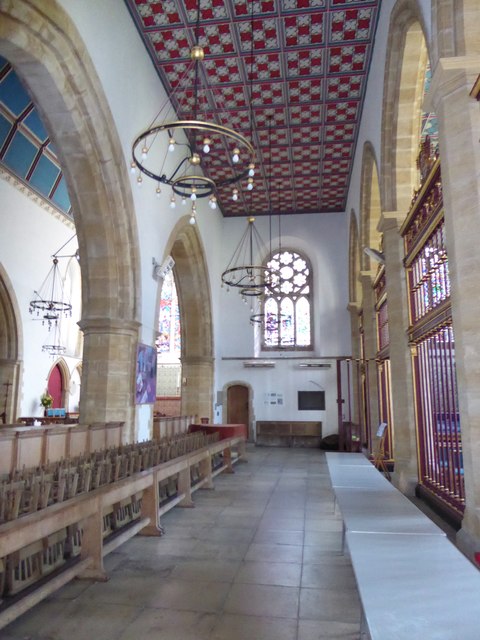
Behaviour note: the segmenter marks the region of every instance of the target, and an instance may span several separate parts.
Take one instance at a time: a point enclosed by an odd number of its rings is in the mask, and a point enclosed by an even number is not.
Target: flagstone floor
[[[194,494],[195,508],[176,507],[161,519],[166,534],[160,538],[136,536],[104,559],[110,580],[105,583],[75,580],[1,631],[0,637],[6,640],[293,640],[359,639],[361,608],[351,565],[347,556],[342,554],[342,520],[335,508],[324,452],[317,449],[256,448],[250,445],[247,449],[248,461],[235,464],[235,474],[217,476],[214,490],[199,490]]]

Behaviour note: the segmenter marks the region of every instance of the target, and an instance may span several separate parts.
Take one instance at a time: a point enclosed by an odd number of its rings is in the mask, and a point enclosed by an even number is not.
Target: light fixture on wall
[[[363,252],[370,258],[376,262],[381,264],[384,265],[385,263],[385,257],[383,253],[370,247],[364,247]]]
[[[217,208],[217,198],[224,196],[231,189],[230,197],[237,201],[239,194],[239,183],[244,179],[247,190],[253,189],[253,179],[255,171],[255,153],[251,142],[241,133],[224,124],[210,120],[211,104],[219,102],[212,92],[201,86],[205,73],[202,66],[205,54],[200,42],[200,0],[198,0],[196,25],[193,33],[187,32],[186,37],[194,40],[190,53],[190,61],[185,65],[183,60],[177,63],[178,74],[172,82],[172,90],[154,120],[133,142],[132,151],[131,172],[137,176],[137,184],[141,186],[144,175],[156,182],[156,193],[160,196],[162,184],[171,187],[170,206],[175,208],[178,196],[183,203],[191,202],[190,224],[196,224],[196,199],[209,197],[210,208]]]

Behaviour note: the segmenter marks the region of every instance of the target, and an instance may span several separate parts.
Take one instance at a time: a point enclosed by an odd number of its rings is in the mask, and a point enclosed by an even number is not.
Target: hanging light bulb
[[[172,137],[170,137],[169,142],[168,150],[169,152],[173,152],[175,149],[175,139]]]
[[[142,186],[143,180],[142,176],[140,174],[137,178],[137,186],[140,187]]]
[[[247,188],[250,192],[253,188],[253,178],[251,177],[248,178]]]
[[[157,186],[156,191],[157,198],[160,198],[161,192],[161,190],[159,186]]]
[[[240,158],[239,153],[240,155],[240,151],[238,147],[235,147],[233,151],[232,160],[233,163],[238,163]]]
[[[131,174],[135,174],[136,172],[136,165],[133,159],[130,165],[130,170]]]
[[[217,207],[217,198],[213,195],[212,195],[209,201],[209,205],[211,208],[212,209],[216,209]]]
[[[197,198],[196,191],[197,191],[196,187],[192,186],[191,191],[190,199],[193,201],[195,201]]]
[[[142,159],[145,160],[147,158],[148,150],[146,146],[143,146],[141,154]]]
[[[174,195],[172,195],[170,201],[170,206],[173,210],[176,206],[176,200]]]
[[[211,140],[207,137],[205,137],[203,141],[203,149],[204,153],[208,154],[210,151]]]
[[[238,189],[234,188],[232,194],[232,199],[233,201],[237,201],[238,199]]]
[[[182,205],[186,205],[186,197],[184,196],[182,196]]]
[[[253,177],[255,174],[255,164],[253,163],[252,162],[249,166],[248,173],[249,177]]]
[[[192,206],[191,212],[191,216],[189,220],[189,222],[191,225],[195,225],[196,223],[196,207],[194,203]]]

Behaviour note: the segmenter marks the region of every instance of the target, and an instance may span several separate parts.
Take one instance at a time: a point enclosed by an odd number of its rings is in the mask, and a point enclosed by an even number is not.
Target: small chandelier
[[[62,355],[66,352],[66,347],[61,344],[60,335],[60,323],[55,323],[53,331],[53,339],[52,343],[42,345],[42,352],[47,353],[53,357],[57,356]]]
[[[224,285],[238,289],[245,301],[247,297],[257,297],[261,295],[273,280],[276,273],[274,269],[262,264],[256,264],[254,261],[254,255],[260,255],[264,246],[259,233],[255,226],[255,217],[249,217],[247,227],[235,250],[231,259],[221,276],[222,282],[222,286]]]
[[[212,209],[217,208],[217,199],[227,196],[226,188],[231,189],[230,197],[234,200],[239,199],[239,183],[244,180],[248,191],[253,190],[253,179],[255,172],[255,153],[251,142],[241,133],[222,124],[208,120],[209,104],[214,99],[213,95],[201,97],[200,81],[203,76],[201,66],[205,53],[199,43],[200,23],[200,0],[198,0],[195,42],[190,51],[190,62],[152,123],[133,141],[132,150],[131,172],[135,174],[138,186],[142,185],[144,175],[156,182],[156,193],[160,198],[161,188],[164,184],[171,188],[170,206],[175,209],[178,196],[185,205],[188,199],[191,203],[190,224],[196,223],[196,199],[209,197],[209,204]],[[174,105],[181,116],[174,114]]]
[[[53,264],[38,291],[34,291],[34,297],[29,304],[29,313],[37,317],[33,319],[38,319],[47,324],[49,331],[53,325],[57,327],[59,320],[63,317],[71,317],[72,313],[72,304],[65,299],[63,281],[59,267],[59,258],[70,258],[74,257],[79,260],[78,249],[74,255],[65,256],[57,254],[74,238],[76,234],[74,234],[52,257]]]
[[[31,315],[36,314],[37,318],[41,320],[43,324],[47,323],[49,330],[53,324],[56,325],[61,317],[71,316],[72,305],[64,299],[63,282],[59,270],[57,257],[53,257],[53,264],[44,281],[38,291],[34,291],[35,297],[29,304],[29,311]]]

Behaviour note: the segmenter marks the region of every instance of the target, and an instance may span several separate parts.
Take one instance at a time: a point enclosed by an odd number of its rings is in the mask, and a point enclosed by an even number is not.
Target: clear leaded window
[[[272,255],[266,264],[271,268],[277,271],[279,275],[274,279],[273,286],[265,292],[264,305],[264,322],[263,329],[264,347],[268,349],[307,349],[312,347],[311,314],[311,270],[307,259],[297,252],[290,250],[283,250]]]

